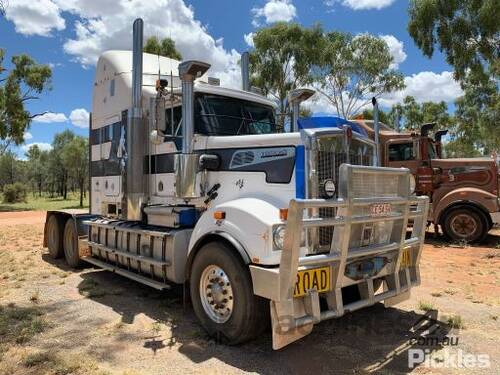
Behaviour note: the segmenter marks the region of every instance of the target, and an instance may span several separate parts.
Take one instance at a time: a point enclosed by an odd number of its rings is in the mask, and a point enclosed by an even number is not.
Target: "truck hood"
[[[496,170],[496,165],[495,161],[491,158],[483,157],[485,158],[461,158],[439,159],[432,159],[431,162],[432,167],[439,167],[443,169],[449,169],[461,167],[467,167],[470,169],[489,169]]]

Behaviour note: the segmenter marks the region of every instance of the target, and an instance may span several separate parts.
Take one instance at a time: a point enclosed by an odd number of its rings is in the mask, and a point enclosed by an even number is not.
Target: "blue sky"
[[[13,148],[22,158],[26,147],[33,143],[50,144],[55,133],[68,128],[81,135],[88,135],[88,114],[91,110],[91,100],[95,61],[103,50],[131,48],[131,22],[139,15],[145,20],[145,35],[171,36],[185,58],[198,58],[212,63],[212,75],[220,77],[223,85],[239,86],[239,54],[249,48],[251,33],[276,21],[293,21],[308,26],[320,21],[325,29],[348,31],[355,34],[366,32],[383,37],[389,44],[398,68],[405,76],[407,87],[404,91],[389,95],[381,101],[385,106],[398,102],[407,94],[413,95],[420,101],[443,100],[451,104],[461,93],[459,86],[452,78],[451,69],[439,52],[431,59],[424,57],[415,45],[406,30],[408,18],[407,12],[408,2],[403,0],[265,0],[244,1],[224,0],[150,0],[146,2],[138,0],[10,0],[5,17],[0,19],[0,47],[7,50],[6,63],[15,54],[28,53],[39,62],[50,64],[53,68],[52,90],[28,106],[32,113],[49,111],[53,112],[31,123],[25,147]],[[311,108],[316,112],[332,113],[333,109],[323,100],[318,100]]]

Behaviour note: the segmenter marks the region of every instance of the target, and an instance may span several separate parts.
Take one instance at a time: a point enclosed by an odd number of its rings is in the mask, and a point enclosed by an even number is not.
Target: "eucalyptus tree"
[[[19,55],[11,57],[11,63],[8,69],[4,65],[5,50],[0,49],[0,153],[4,153],[10,144],[14,144],[18,145],[24,142],[24,134],[31,122],[33,118],[41,113],[32,114],[26,107],[26,104],[33,100],[38,99],[43,92],[50,89],[50,83],[52,72],[48,65],[37,64],[32,58],[27,55]]]
[[[160,40],[156,36],[152,36],[146,40],[143,50],[143,52],[162,56],[171,58],[177,60],[182,60],[182,56],[180,52],[176,48],[175,43],[172,39],[167,37]]]
[[[402,74],[392,69],[393,58],[385,41],[378,37],[368,34],[353,35],[349,33],[333,31],[322,35],[321,50],[317,63],[312,69],[312,73],[317,89],[335,109],[338,114],[345,118],[349,118],[361,112],[371,102],[372,96],[377,98],[386,93],[403,89],[405,86]]]
[[[322,30],[319,24],[307,29],[296,23],[279,22],[271,26],[258,30],[253,37],[254,47],[250,54],[251,83],[262,90],[264,94],[273,98],[277,101],[280,115],[277,122],[277,127],[279,131],[283,130],[285,118],[289,111],[287,100],[287,93],[291,90],[311,83],[310,70],[321,50]]]

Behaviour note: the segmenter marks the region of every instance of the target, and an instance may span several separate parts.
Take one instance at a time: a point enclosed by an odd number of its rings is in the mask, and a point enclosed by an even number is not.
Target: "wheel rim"
[[[230,319],[233,309],[233,293],[230,280],[224,270],[218,266],[214,265],[208,265],[201,274],[199,289],[200,297],[205,312],[215,323],[223,323]]]
[[[477,230],[478,224],[474,217],[466,214],[460,214],[453,217],[451,223],[451,229],[455,235],[461,238],[467,238],[472,236]]]

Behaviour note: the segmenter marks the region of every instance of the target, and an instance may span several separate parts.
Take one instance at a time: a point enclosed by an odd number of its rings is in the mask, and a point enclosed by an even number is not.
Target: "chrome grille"
[[[319,139],[316,158],[317,164],[316,172],[317,180],[317,191],[315,193],[317,198],[328,198],[325,194],[323,188],[325,181],[331,179],[338,185],[340,164],[349,163],[355,165],[372,165],[373,152],[372,148],[368,145],[353,138],[349,150],[349,161],[344,146],[343,137],[336,137],[323,137]],[[319,251],[323,251],[328,250],[333,236],[334,227],[318,227],[318,239]],[[336,213],[336,208],[319,208],[319,217],[335,217]]]

